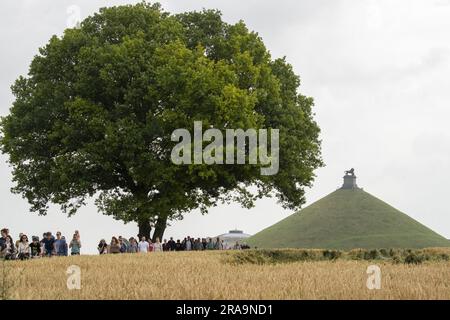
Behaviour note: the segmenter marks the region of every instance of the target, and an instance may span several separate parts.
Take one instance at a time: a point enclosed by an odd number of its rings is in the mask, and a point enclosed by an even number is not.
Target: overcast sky
[[[354,166],[361,187],[450,239],[449,193],[450,167],[450,0],[391,0],[387,1],[289,0],[266,1],[258,0],[184,1],[160,1],[167,11],[179,12],[212,8],[220,9],[226,22],[245,21],[249,28],[258,32],[274,58],[285,56],[302,80],[301,92],[315,98],[316,119],[322,130],[324,168],[318,170],[314,186],[307,193],[308,205],[333,191],[342,184],[343,170]],[[53,34],[60,35],[73,18],[73,8],[79,8],[82,19],[104,6],[138,2],[126,1],[1,0],[0,5],[0,115],[6,115],[13,100],[9,87],[19,75],[25,75],[32,58]],[[80,230],[85,252],[94,253],[99,238],[110,239],[112,235],[135,236],[138,228],[133,224],[126,225],[98,213],[93,203],[81,209],[75,217],[67,218],[54,207],[48,216],[40,217],[28,212],[29,204],[18,195],[11,194],[11,171],[6,162],[7,156],[0,155],[0,227],[8,226],[15,237],[21,231],[30,235],[40,235],[45,231],[61,231],[69,238],[75,229]],[[273,199],[263,199],[250,211],[236,205],[222,206],[212,209],[209,215],[202,216],[196,211],[187,214],[183,221],[174,222],[166,231],[165,237],[214,236],[235,228],[253,234],[293,213],[283,210]]]

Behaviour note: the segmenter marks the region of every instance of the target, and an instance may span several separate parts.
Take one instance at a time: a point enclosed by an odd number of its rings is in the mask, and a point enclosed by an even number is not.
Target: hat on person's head
[[[39,237],[37,236],[32,236],[32,241],[39,241]]]

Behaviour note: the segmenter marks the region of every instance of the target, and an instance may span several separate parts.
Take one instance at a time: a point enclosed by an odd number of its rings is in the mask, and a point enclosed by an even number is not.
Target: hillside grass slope
[[[334,192],[274,225],[256,234],[248,240],[249,245],[261,248],[323,248],[347,250],[355,248],[414,248],[437,247],[450,247],[450,241],[403,213],[361,189],[339,189]]]

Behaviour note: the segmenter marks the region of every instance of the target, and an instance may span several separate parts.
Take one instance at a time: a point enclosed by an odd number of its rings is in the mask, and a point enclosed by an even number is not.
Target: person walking
[[[222,250],[229,250],[230,248],[229,243],[224,241],[223,239],[221,240]]]
[[[170,251],[169,245],[166,239],[164,239],[163,242],[162,247],[164,252],[166,251]]]
[[[176,249],[176,243],[173,238],[174,237],[170,237],[170,240],[168,242],[169,250],[171,251],[175,251]]]
[[[215,246],[214,245],[214,241],[213,243],[212,238],[209,238],[208,240],[206,249],[209,250],[214,250]]]
[[[70,243],[69,247],[71,250],[71,255],[80,255],[81,245],[80,236],[79,238],[79,234],[75,233],[73,236],[73,238]]]
[[[139,247],[138,249],[138,244],[135,238],[133,237],[129,239],[129,242],[130,244],[127,251],[129,253],[138,253]]]
[[[120,253],[126,253],[127,251],[127,247],[121,236],[119,238]]]
[[[47,232],[42,240],[44,249],[44,255],[47,257],[52,257],[55,253],[55,239],[51,232]]]
[[[17,249],[13,240],[11,236],[8,234],[6,237],[6,248],[4,256],[5,260],[15,260],[15,259],[17,255]]]
[[[118,239],[116,237],[112,237],[109,249],[108,253],[109,252],[111,254],[119,254],[120,252],[120,245]]]
[[[138,245],[139,253],[148,253],[149,251],[149,244],[146,240],[146,238],[144,235],[141,239],[141,240]]]
[[[0,243],[0,258],[2,258],[4,257],[6,253],[7,243],[7,238],[6,240],[7,234],[7,229],[5,228],[1,230]]]
[[[149,246],[149,252],[153,252],[154,250],[154,244],[150,239],[148,240]]]
[[[101,239],[99,243],[97,248],[100,255],[105,254],[109,253],[108,252],[107,247],[108,249],[108,246],[105,239]]]
[[[221,250],[223,249],[222,244],[222,243],[219,237],[217,237],[215,242],[214,243],[214,249],[217,250]]]
[[[22,234],[21,238],[20,238],[17,246],[18,258],[18,259],[23,260],[29,259],[31,254],[31,249],[29,245],[28,239],[26,235]]]
[[[185,239],[184,250],[189,251],[191,251],[193,249],[191,237],[189,236]]]
[[[207,248],[208,244],[206,239],[204,238],[202,238],[202,243],[203,249],[201,250],[207,250]]]
[[[18,239],[15,243],[16,248],[18,251],[18,247],[23,235],[23,233],[19,233],[19,235]]]
[[[55,246],[55,251],[57,256],[68,256],[68,245],[66,240],[64,236],[61,236],[61,232],[58,231],[56,235]]]
[[[43,248],[41,245],[41,243],[38,236],[32,236],[32,242],[30,245],[31,254],[31,258],[38,258],[42,257],[43,253]]]
[[[183,246],[180,240],[178,239],[176,243],[175,244],[175,251],[183,251]]]
[[[162,252],[163,250],[162,244],[161,243],[159,237],[157,237],[155,243],[153,243],[153,251],[156,252]]]

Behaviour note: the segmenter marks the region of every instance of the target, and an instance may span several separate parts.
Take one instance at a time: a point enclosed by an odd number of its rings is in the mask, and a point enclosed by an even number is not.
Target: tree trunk
[[[150,240],[150,235],[152,228],[150,224],[150,219],[146,218],[142,218],[138,220],[139,235],[138,233],[139,241],[144,235],[148,241],[149,238]]]
[[[156,238],[160,238],[158,239],[162,242],[165,229],[166,229],[167,223],[167,216],[163,215],[165,216],[162,216],[158,217],[155,227],[155,230],[153,236],[152,242],[156,242]]]

